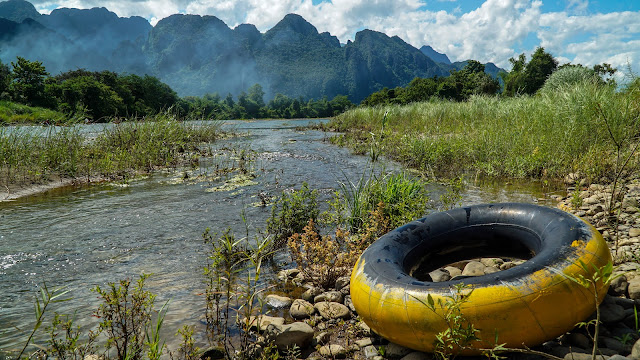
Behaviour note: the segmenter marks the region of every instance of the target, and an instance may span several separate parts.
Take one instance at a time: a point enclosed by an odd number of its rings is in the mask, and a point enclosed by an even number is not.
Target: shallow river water
[[[331,135],[316,131],[298,131],[295,126],[307,125],[308,120],[273,121],[235,121],[226,123],[244,136],[217,142],[210,147],[219,156],[201,160],[201,168],[189,171],[190,179],[199,174],[205,175],[217,167],[239,164],[238,154],[243,153],[253,159],[246,167],[258,177],[238,188],[219,188],[225,179],[206,178],[202,181],[180,181],[186,170],[163,173],[121,184],[107,184],[59,189],[43,194],[0,204],[0,354],[20,348],[33,326],[34,318],[33,308],[36,292],[44,283],[50,288],[65,286],[74,299],[52,306],[51,312],[69,313],[78,312],[78,323],[85,325],[94,320],[90,315],[98,303],[98,297],[89,289],[129,277],[134,278],[143,273],[153,273],[147,283],[158,296],[157,305],[170,299],[170,308],[163,327],[167,335],[173,335],[181,325],[203,326],[202,319],[205,307],[202,269],[206,262],[202,233],[208,227],[219,233],[229,227],[243,234],[245,228],[241,214],[244,208],[249,227],[254,230],[264,228],[266,219],[270,214],[270,207],[254,206],[261,201],[259,195],[277,197],[284,189],[299,188],[304,180],[313,189],[319,189],[320,199],[328,199],[340,180],[356,180],[371,168],[368,157],[351,155],[349,150],[333,146],[326,139]],[[463,204],[510,201],[533,202],[544,197],[542,185],[536,183],[523,186],[495,183],[466,187]],[[282,265],[292,267],[284,253],[275,258]],[[434,184],[432,198],[437,199],[441,187]],[[398,170],[397,166],[387,163],[385,171]],[[177,342],[168,339],[169,347],[175,348]]]

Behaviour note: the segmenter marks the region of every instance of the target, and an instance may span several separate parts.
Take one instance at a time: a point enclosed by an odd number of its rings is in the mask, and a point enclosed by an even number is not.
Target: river
[[[216,156],[200,160],[200,168],[158,173],[122,184],[115,183],[65,188],[0,204],[0,353],[20,349],[34,323],[34,299],[39,288],[45,283],[49,288],[64,287],[74,299],[53,305],[52,310],[67,314],[77,312],[78,324],[88,327],[96,320],[90,316],[100,300],[89,289],[126,278],[136,278],[143,273],[153,274],[147,282],[151,290],[158,294],[157,305],[170,299],[169,310],[163,328],[167,337],[171,337],[181,325],[203,326],[202,318],[205,308],[202,269],[206,261],[206,248],[202,240],[202,232],[208,227],[219,233],[229,227],[244,235],[243,210],[252,233],[264,228],[271,209],[267,206],[256,206],[262,197],[278,197],[284,189],[299,188],[304,180],[313,189],[319,189],[320,200],[329,199],[341,180],[357,179],[371,168],[368,156],[354,156],[348,150],[331,145],[326,139],[332,134],[296,128],[308,124],[310,120],[229,121],[225,125],[244,135],[209,145]],[[464,204],[507,201],[534,202],[545,197],[543,184],[537,183],[520,185],[493,183],[466,187],[463,199]],[[228,179],[211,176],[215,168],[240,164],[239,153],[251,159],[245,166],[257,177],[239,187],[221,187]],[[286,254],[278,254],[275,261],[284,266],[291,266]],[[398,171],[398,166],[388,162],[384,166],[384,171]],[[442,187],[434,184],[432,198],[437,199]],[[167,344],[174,350],[178,340],[168,339]],[[183,182],[185,172],[189,179]],[[381,172],[382,164],[375,167]]]

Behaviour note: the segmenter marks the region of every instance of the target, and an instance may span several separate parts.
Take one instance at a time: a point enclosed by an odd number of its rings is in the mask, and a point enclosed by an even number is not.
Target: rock
[[[623,320],[626,316],[625,311],[623,307],[614,303],[603,303],[600,307],[600,318],[603,323],[608,324],[614,324],[619,322]]]
[[[370,336],[371,334],[372,333],[370,328],[365,322],[361,321],[359,321],[357,326],[360,330],[364,336]]]
[[[613,293],[613,295],[625,295],[629,284],[625,275],[620,275],[622,276],[617,277],[612,280],[610,284],[609,293]]]
[[[477,276],[484,275],[484,271],[485,265],[484,266],[481,262],[475,261],[470,261],[464,268],[462,272],[463,277],[464,276]]]
[[[480,259],[480,262],[487,267],[498,267],[504,263],[504,260],[500,258],[484,258]]]
[[[446,271],[439,269],[438,269],[428,273],[431,278],[433,282],[442,282],[447,281],[451,279],[451,275]]]
[[[250,328],[255,330],[264,331],[270,324],[279,325],[284,325],[285,319],[281,317],[273,317],[265,315],[259,315],[257,316],[251,316],[249,319]]]
[[[415,350],[413,350],[397,344],[396,344],[392,342],[386,346],[385,351],[385,357],[395,358],[399,358],[405,356]]]
[[[640,359],[640,340],[637,340],[632,347],[631,356],[634,359]]]
[[[609,359],[610,360],[628,360],[628,358],[624,356],[617,354],[610,356]]]
[[[500,271],[500,269],[493,266],[487,266],[489,267],[485,267],[484,272],[485,275],[495,273]]]
[[[364,354],[367,359],[372,358],[379,355],[378,348],[372,345],[371,345],[364,348]]]
[[[447,266],[443,268],[449,273],[450,277],[453,277],[457,276],[462,275],[462,270],[459,269],[459,268],[451,266]]]
[[[348,308],[344,305],[336,302],[320,302],[315,304],[315,308],[322,317],[326,319],[339,319],[337,318],[347,319],[351,316]]]
[[[296,345],[299,348],[304,348],[310,344],[314,334],[313,328],[304,322],[296,322],[286,325],[276,325],[272,324],[268,326],[266,332],[269,339],[277,346],[278,350],[283,351]]]
[[[292,304],[290,308],[289,313],[293,319],[303,319],[308,318],[315,313],[315,309],[314,305],[304,300],[300,299],[296,299]]]
[[[223,347],[210,347],[203,351],[199,358],[202,360],[206,360],[208,359],[212,360],[221,359],[225,359],[225,351]]]
[[[518,265],[515,262],[509,261],[504,263],[500,266],[500,270],[504,271],[514,267]]]
[[[270,306],[274,308],[279,309],[283,308],[290,307],[292,303],[292,301],[289,297],[281,296],[273,294],[270,294],[265,297],[265,302]]]
[[[639,237],[640,235],[640,228],[630,228],[629,231],[629,237],[633,238],[634,237]]]
[[[422,352],[412,352],[400,359],[403,360],[427,360],[431,358],[426,354]]]
[[[614,338],[606,337],[601,337],[600,340],[603,343],[605,348],[612,350],[618,353],[629,353],[631,349],[631,346],[626,346],[620,341]]]
[[[335,288],[339,290],[350,284],[350,277],[347,276],[336,279]]]
[[[331,334],[329,332],[323,331],[314,337],[315,342],[318,344],[324,344],[328,342]]]
[[[300,273],[300,269],[287,269],[279,271],[277,276],[279,280],[284,281],[286,281],[294,278]]]
[[[583,200],[583,204],[586,205],[594,205],[599,203],[600,201],[600,197],[597,195],[593,195]]]
[[[640,277],[636,277],[632,279],[628,282],[627,292],[628,290],[629,298],[632,299],[636,300],[640,299]]]
[[[365,339],[356,340],[355,342],[361,349],[371,345],[373,344],[373,342],[371,338],[363,338]]]
[[[578,347],[582,349],[589,349],[591,346],[590,341],[587,336],[581,333],[568,333],[561,338],[563,338],[562,343],[566,346],[568,345]]]
[[[335,302],[342,303],[343,299],[343,295],[341,292],[337,291],[328,291],[330,292],[325,292],[321,294],[314,297],[314,301],[315,303],[322,302]]]
[[[346,357],[347,352],[345,348],[343,346],[335,344],[330,344],[332,345],[327,345],[320,347],[319,352],[322,356],[341,359]]]
[[[564,358],[566,360],[591,360],[592,358],[592,354],[580,353],[573,352],[565,355]],[[597,360],[604,360],[609,359],[609,356],[606,356],[598,355],[594,358]]]
[[[355,313],[356,311],[356,310],[351,299],[351,297],[350,295],[346,295],[344,301],[344,305],[348,307],[351,311]]]
[[[308,289],[301,295],[302,299],[303,299],[310,302],[317,296],[323,293],[322,289],[317,287],[313,287]]]

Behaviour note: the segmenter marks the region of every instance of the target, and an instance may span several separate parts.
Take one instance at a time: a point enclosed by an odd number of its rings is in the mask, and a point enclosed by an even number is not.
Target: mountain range
[[[272,28],[262,34],[253,24],[242,24],[232,29],[215,16],[188,15],[178,14],[162,19],[153,27],[142,17],[123,18],[104,8],[82,9],[57,9],[46,15],[40,14],[30,2],[23,0],[0,1],[0,59],[7,64],[18,56],[42,62],[51,74],[82,68],[93,71],[109,70],[117,72],[154,75],[169,85],[182,96],[193,95],[199,96],[213,92],[238,94],[256,83],[261,84],[268,98],[280,93],[294,98],[301,97],[307,99],[347,95],[355,103],[383,87],[393,88],[406,85],[416,77],[448,76],[451,70],[462,69],[466,62],[450,62],[449,58],[428,46],[417,49],[396,36],[390,37],[383,33],[365,29],[357,33],[354,40],[342,45],[338,38],[326,32],[321,33],[301,16],[290,13]],[[484,70],[494,76],[501,70],[489,62]]]

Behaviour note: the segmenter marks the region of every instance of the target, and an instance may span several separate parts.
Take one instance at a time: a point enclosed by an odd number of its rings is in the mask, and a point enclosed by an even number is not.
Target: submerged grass
[[[127,122],[108,127],[92,139],[81,133],[79,127],[48,127],[39,132],[29,128],[0,128],[0,185],[10,191],[11,187],[42,183],[63,178],[85,178],[89,180],[95,177],[111,179],[125,179],[137,173],[148,173],[159,167],[172,167],[195,160],[201,154],[208,151],[200,144],[213,141],[220,136],[220,123],[202,125],[181,122],[169,114],[161,114],[141,121]]]
[[[436,101],[389,107],[362,107],[351,110],[335,118],[328,126],[346,134],[335,138],[334,142],[352,147],[357,152],[369,151],[371,139],[376,137],[388,156],[421,171],[453,176],[470,171],[489,176],[526,177],[559,177],[571,172],[578,172],[589,177],[608,176],[615,166],[614,142],[607,128],[608,122],[617,141],[623,139],[627,146],[638,139],[640,132],[640,95],[636,89],[618,93],[613,87],[582,83],[535,95],[513,98],[473,97],[467,102]],[[382,120],[388,111],[388,118],[385,125]]]

